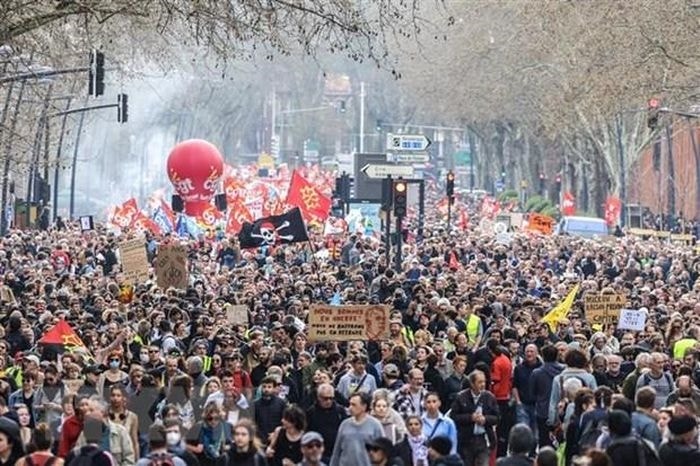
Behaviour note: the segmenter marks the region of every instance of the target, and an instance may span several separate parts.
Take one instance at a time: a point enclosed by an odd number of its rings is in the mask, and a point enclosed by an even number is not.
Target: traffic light
[[[89,80],[89,95],[95,97],[103,95],[105,88],[104,79],[105,75],[104,64],[104,54],[96,50],[93,50],[90,55]]]
[[[128,120],[128,94],[118,94],[118,103],[117,107],[118,111],[117,120],[120,123],[126,123]]]
[[[653,98],[648,100],[648,106],[647,125],[649,129],[653,131],[657,128],[658,124],[660,110],[660,100],[656,98]]]
[[[342,99],[339,103],[339,112],[341,113],[345,113],[346,111],[346,102],[343,100]]]
[[[407,210],[407,183],[402,180],[398,180],[393,183],[393,195],[394,215],[401,218],[406,216]]]
[[[557,174],[555,178],[555,188],[557,193],[561,191],[562,185],[562,179],[561,175]]]
[[[335,195],[337,198],[341,199],[344,203],[348,203],[350,199],[351,183],[350,177],[347,173],[343,173],[341,176],[336,178]]]
[[[451,199],[454,195],[454,188],[455,176],[453,172],[449,171],[447,175],[446,182],[446,192],[447,196]]]
[[[381,119],[377,119],[375,129],[376,127],[376,132],[381,132],[382,130],[383,122]]]

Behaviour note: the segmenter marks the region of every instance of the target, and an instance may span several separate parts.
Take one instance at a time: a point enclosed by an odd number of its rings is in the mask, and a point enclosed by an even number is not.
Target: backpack
[[[587,422],[582,431],[579,433],[578,442],[579,452],[585,452],[587,449],[596,447],[598,438],[602,435],[603,431],[600,421],[596,422],[592,420]]]
[[[58,458],[56,456],[52,456],[47,458],[45,462],[44,461],[43,466],[53,466],[56,462]],[[25,463],[26,466],[35,466],[36,464],[33,459],[31,454],[24,457]]]
[[[629,445],[633,444],[636,446],[637,454],[637,465],[640,466],[664,466],[663,465],[655,449],[651,443],[643,439],[636,436],[629,437],[618,439],[614,439],[606,449],[608,451],[619,445]]]
[[[662,376],[668,385],[670,389],[670,391],[673,391],[675,387],[672,377],[668,372],[664,372]],[[642,378],[642,386],[646,386],[649,385],[650,381],[652,380],[650,375],[648,371],[641,376]]]
[[[154,455],[152,454],[148,456],[149,461],[148,466],[174,466],[175,463],[171,454],[166,453],[164,454],[158,454]]]
[[[94,447],[87,453],[83,448],[79,449],[79,453],[75,456],[68,466],[93,466],[94,462],[94,458],[98,455],[102,453],[101,449]]]

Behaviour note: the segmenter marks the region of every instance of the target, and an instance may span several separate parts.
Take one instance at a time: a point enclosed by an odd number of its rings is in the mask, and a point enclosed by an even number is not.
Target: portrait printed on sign
[[[381,340],[387,338],[387,314],[385,308],[380,306],[373,306],[367,310],[365,317],[366,334],[368,340]]]

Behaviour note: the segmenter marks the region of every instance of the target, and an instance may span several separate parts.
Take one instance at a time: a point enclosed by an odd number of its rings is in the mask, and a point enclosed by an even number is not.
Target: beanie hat
[[[678,416],[673,416],[669,422],[668,427],[671,433],[675,435],[682,435],[691,432],[697,425],[696,420],[692,417],[688,415],[682,415]]]

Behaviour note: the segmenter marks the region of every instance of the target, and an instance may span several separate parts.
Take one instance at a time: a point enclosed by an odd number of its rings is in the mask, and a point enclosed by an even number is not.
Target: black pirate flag
[[[273,246],[273,245],[308,241],[308,237],[305,225],[299,208],[295,208],[285,213],[280,215],[261,218],[252,223],[244,222],[238,236],[241,248],[256,248],[262,246]]]

